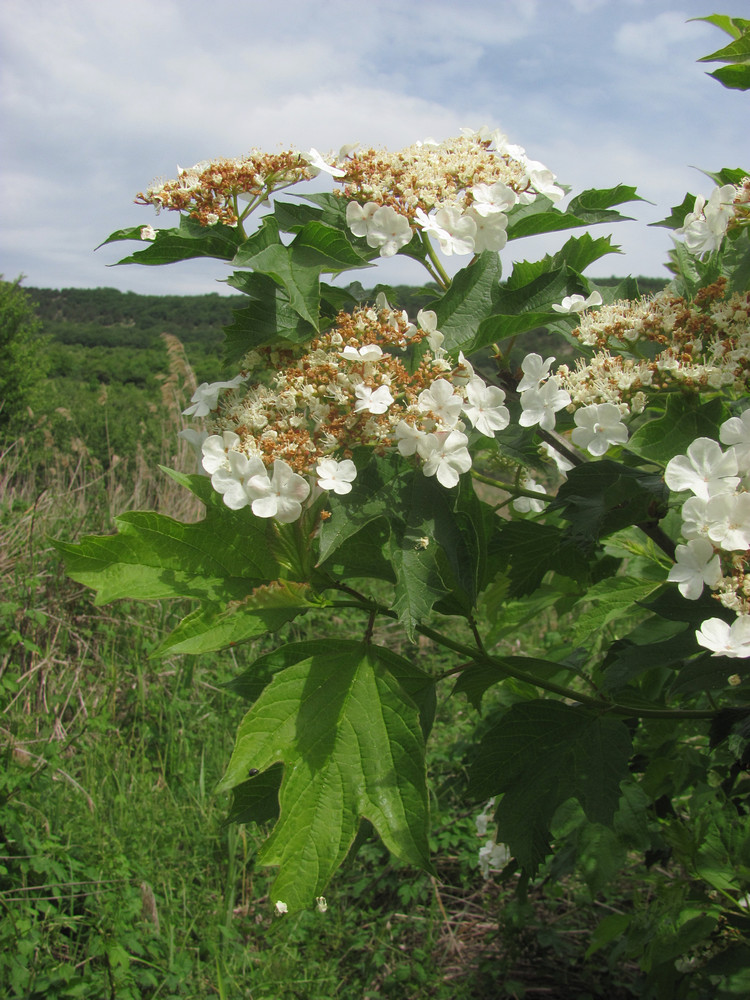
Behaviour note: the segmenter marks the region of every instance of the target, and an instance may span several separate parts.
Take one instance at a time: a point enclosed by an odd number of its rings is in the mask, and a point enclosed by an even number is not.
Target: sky
[[[450,137],[462,127],[499,127],[576,194],[589,187],[636,186],[644,201],[626,208],[636,221],[596,227],[593,235],[611,234],[625,256],[608,256],[589,268],[588,275],[667,275],[663,266],[671,241],[667,230],[647,226],[665,217],[687,192],[709,194],[714,184],[699,171],[750,165],[749,95],[726,89],[706,75],[714,66],[695,62],[730,40],[709,23],[687,21],[716,12],[748,17],[747,0],[725,0],[716,11],[706,0],[330,0],[273,0],[4,0],[0,8],[0,111],[1,159],[0,274],[36,287],[110,287],[152,294],[226,293],[226,266],[212,259],[159,267],[110,266],[137,246],[126,242],[94,250],[112,231],[137,225],[173,226],[177,220],[132,202],[154,179],[175,177],[178,165],[260,149],[338,150],[346,142],[397,149],[421,139]],[[347,273],[346,280],[422,283],[426,275],[413,261],[395,260],[376,270]],[[512,242],[502,253],[506,273],[515,259],[535,259],[563,244],[570,233]]]

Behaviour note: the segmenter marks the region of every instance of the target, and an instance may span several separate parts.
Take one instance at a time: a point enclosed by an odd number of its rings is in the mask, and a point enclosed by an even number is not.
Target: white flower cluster
[[[438,143],[431,140],[413,145],[395,153],[367,150],[356,153],[341,161],[336,177],[342,185],[341,195],[348,199],[346,222],[355,236],[362,237],[384,257],[392,256],[411,241],[415,228],[435,237],[445,255],[459,255],[502,250],[507,240],[508,211],[517,203],[528,204],[541,194],[556,202],[564,196],[564,190],[555,184],[556,177],[542,164],[528,159],[522,147],[509,144],[502,132],[485,128],[475,131],[465,128],[462,135]]]
[[[678,584],[682,596],[697,601],[706,585],[714,592],[722,605],[738,615],[731,625],[719,618],[708,619],[695,634],[699,644],[712,651],[715,656],[750,658],[750,574],[748,570],[748,554],[750,550],[750,409],[720,425],[720,439],[725,449],[716,441],[703,437],[696,439],[688,448],[686,454],[674,457],[665,468],[665,481],[671,490],[692,494],[682,505],[682,534],[687,544],[677,545],[675,562],[667,579]]]
[[[162,209],[187,213],[202,225],[213,225],[219,222],[229,226],[237,226],[239,219],[238,201],[263,203],[271,193],[315,176],[321,169],[322,159],[315,149],[306,154],[291,150],[272,154],[254,150],[244,156],[201,161],[188,168],[177,167],[178,178],[156,182],[136,196],[136,204],[152,204],[158,214]],[[146,227],[141,239],[152,239],[150,227]]]
[[[615,404],[623,415],[642,412],[651,393],[674,389],[694,391],[726,389],[738,393],[747,392],[750,381],[750,293],[726,295],[726,279],[722,278],[700,291],[692,303],[667,291],[650,299],[616,302],[583,314],[572,334],[585,345],[599,349],[589,360],[578,360],[574,368],[562,364],[556,373],[562,387],[569,392],[572,404],[578,406],[596,402]]]
[[[533,353],[526,356],[521,367],[523,375],[517,386],[519,392],[522,411],[519,420],[520,426],[529,427],[537,425],[547,431],[554,431],[557,411],[571,408],[572,402],[570,393],[563,387],[559,376],[549,375],[554,356],[543,360],[540,355]],[[627,443],[628,431],[622,421],[622,410],[611,402],[587,404],[575,410],[574,419],[576,426],[571,435],[574,444],[596,457],[602,457],[611,447]]]
[[[745,216],[744,209],[750,202],[750,178],[744,178],[739,185],[728,184],[715,188],[707,201],[703,196],[696,196],[693,212],[687,214],[681,227],[674,232],[683,237],[686,247],[692,254],[699,255],[717,250],[723,241],[729,227],[738,215]]]
[[[339,315],[335,328],[314,341],[305,354],[267,350],[246,357],[243,374],[229,381],[199,387],[186,414],[210,417],[209,434],[190,436],[200,446],[202,466],[227,506],[235,510],[249,506],[255,515],[286,523],[296,520],[315,489],[345,495],[350,492],[358,471],[351,457],[353,448],[364,445],[381,453],[393,448],[406,457],[416,457],[425,476],[433,476],[446,488],[454,487],[473,463],[468,449],[470,429],[491,438],[510,423],[503,390],[486,384],[460,354],[457,366],[446,357],[435,313],[421,311],[415,327],[404,313],[393,311],[381,295],[376,307]],[[426,342],[419,365],[410,373],[404,363],[404,349]],[[269,374],[270,384],[248,382],[251,368],[258,365]]]

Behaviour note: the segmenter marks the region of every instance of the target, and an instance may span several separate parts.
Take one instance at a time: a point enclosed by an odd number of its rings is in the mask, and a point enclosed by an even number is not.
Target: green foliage
[[[693,19],[705,21],[714,25],[729,34],[732,40],[728,45],[707,56],[701,58],[700,62],[719,62],[727,64],[709,74],[724,86],[731,89],[750,90],[750,21],[744,19],[715,14],[711,16]]]
[[[46,375],[48,364],[45,339],[40,336],[40,324],[29,297],[21,287],[21,278],[13,282],[0,280],[0,434],[5,434],[18,427],[28,410],[36,405]]]

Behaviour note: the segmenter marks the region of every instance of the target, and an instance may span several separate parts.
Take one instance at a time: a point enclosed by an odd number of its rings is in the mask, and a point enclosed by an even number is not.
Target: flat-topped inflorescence
[[[247,211],[239,211],[238,200],[248,202],[251,206],[265,200],[275,191],[309,179],[317,173],[306,155],[294,150],[284,151],[275,154],[254,150],[244,156],[202,161],[189,168],[178,168],[178,178],[154,182],[146,191],[136,196],[136,204],[152,204],[157,212],[164,210],[184,212],[204,226],[219,223],[234,227]]]

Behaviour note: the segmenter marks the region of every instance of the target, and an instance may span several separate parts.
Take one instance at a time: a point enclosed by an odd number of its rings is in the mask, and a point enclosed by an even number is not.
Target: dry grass
[[[95,709],[97,700],[105,691],[91,674],[105,675],[113,638],[133,614],[121,609],[93,608],[91,594],[67,578],[52,539],[76,542],[85,534],[106,534],[115,530],[115,519],[126,510],[154,509],[183,521],[196,521],[202,516],[203,504],[159,469],[158,465],[196,472],[196,460],[191,448],[178,434],[187,424],[182,414],[196,381],[179,340],[165,333],[170,365],[163,384],[160,408],[162,431],[160,443],[136,442],[132,457],[111,456],[108,468],[103,468],[80,438],[74,438],[68,451],[61,453],[43,420],[34,427],[37,439],[41,433],[44,446],[39,455],[29,456],[25,438],[18,438],[0,452],[0,680],[13,677],[0,716],[7,718],[20,711],[36,720],[37,731],[59,739]],[[141,633],[157,632],[156,625],[148,623],[148,609],[138,609],[137,626]]]

